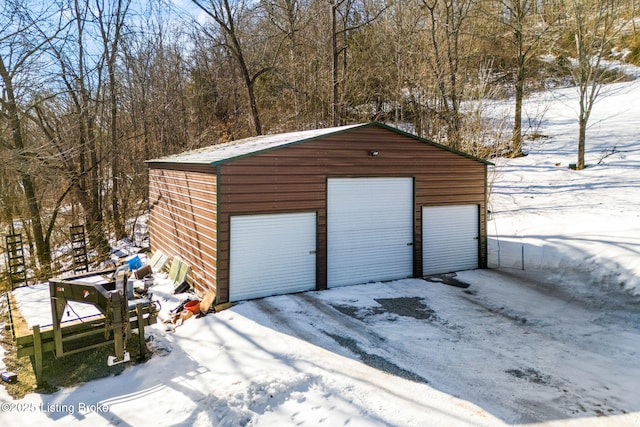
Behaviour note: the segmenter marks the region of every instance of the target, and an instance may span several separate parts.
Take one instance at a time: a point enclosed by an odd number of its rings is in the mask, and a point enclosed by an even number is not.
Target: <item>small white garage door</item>
[[[239,216],[232,216],[230,220],[229,297],[229,301],[235,301],[316,289],[316,212],[308,213],[274,214]]]
[[[327,283],[329,288],[375,281],[390,280],[411,277],[413,273],[413,178],[335,178],[328,180],[327,233]]]
[[[423,271],[423,275],[435,274],[474,269],[478,268],[479,240],[479,205],[462,205],[427,207],[422,207]]]

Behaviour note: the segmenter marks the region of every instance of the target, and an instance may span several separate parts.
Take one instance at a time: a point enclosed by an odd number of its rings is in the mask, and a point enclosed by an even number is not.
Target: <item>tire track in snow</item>
[[[256,306],[261,309],[281,331],[285,331],[298,338],[319,346],[329,349],[336,347],[329,342],[322,340],[317,331],[319,331],[339,345],[352,358],[356,358],[368,366],[411,381],[422,383],[428,383],[427,379],[390,361],[398,358],[388,351],[390,348],[386,339],[378,334],[363,322],[355,319],[306,293],[302,293],[282,297],[295,301],[299,306],[301,301],[305,303],[301,310],[307,319],[330,319],[336,323],[322,322],[322,326],[317,326],[313,321],[297,322],[289,313],[285,313],[265,299],[255,301]]]

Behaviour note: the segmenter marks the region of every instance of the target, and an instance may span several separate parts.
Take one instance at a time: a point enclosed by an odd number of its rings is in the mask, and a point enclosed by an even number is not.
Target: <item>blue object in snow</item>
[[[138,255],[134,255],[125,261],[129,267],[132,271],[142,267],[142,263]]]

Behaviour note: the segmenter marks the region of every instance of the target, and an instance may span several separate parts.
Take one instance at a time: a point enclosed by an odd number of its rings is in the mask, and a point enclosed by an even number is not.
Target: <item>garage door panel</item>
[[[370,247],[373,251],[376,248],[371,248],[372,243],[382,246],[391,246],[395,244],[399,245],[403,247],[412,240],[412,235],[405,230],[400,229],[386,230],[372,230],[358,231],[356,230],[342,231],[338,229],[332,229],[331,232],[340,233],[340,238],[344,240],[345,245],[332,245],[336,250],[361,247]]]
[[[412,247],[413,235],[413,178],[346,178],[328,180],[328,208],[327,212],[328,250],[328,286],[333,287],[410,277],[413,273],[413,251]]]
[[[477,204],[467,205],[422,207],[423,275],[436,274],[473,269],[478,268],[479,218],[479,208]]]
[[[230,302],[273,295],[313,290],[316,286],[316,213],[293,213],[291,214],[277,214],[242,216],[232,216],[230,228],[230,275],[229,284]]]

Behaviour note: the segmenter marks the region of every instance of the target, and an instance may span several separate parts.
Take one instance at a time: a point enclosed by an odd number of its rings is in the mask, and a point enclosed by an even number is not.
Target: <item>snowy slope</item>
[[[569,164],[576,163],[578,130],[576,119],[577,100],[575,90],[570,88],[548,92],[530,99],[526,108],[533,117],[545,111],[538,132],[548,137],[529,142],[525,149],[529,155],[520,159],[497,159],[490,205],[493,214],[489,226],[492,266],[545,270],[552,269],[565,275],[568,271],[587,274],[603,286],[620,286],[640,295],[640,101],[640,80],[606,86],[594,108],[587,133],[586,162],[590,167],[580,172],[568,168]]]
[[[501,269],[459,272],[457,278],[471,286],[464,288],[416,279],[364,285],[247,301],[217,314],[189,320],[172,333],[159,324],[149,329],[149,344],[155,354],[147,363],[128,368],[124,373],[47,395],[32,394],[15,402],[0,388],[0,425],[239,426],[305,425],[394,426],[522,425],[535,426],[640,426],[640,363],[640,301],[633,293],[640,294],[640,103],[640,84],[633,82],[608,87],[609,95],[596,105],[588,135],[587,162],[594,166],[579,172],[567,168],[576,161],[575,91],[566,88],[532,98],[526,109],[533,115],[546,109],[539,131],[550,137],[527,143],[528,157],[498,160],[492,183],[490,233],[491,265]],[[153,291],[166,310],[178,304],[166,281],[159,280]],[[32,291],[25,302],[36,318],[48,317],[33,307],[40,297]]]

